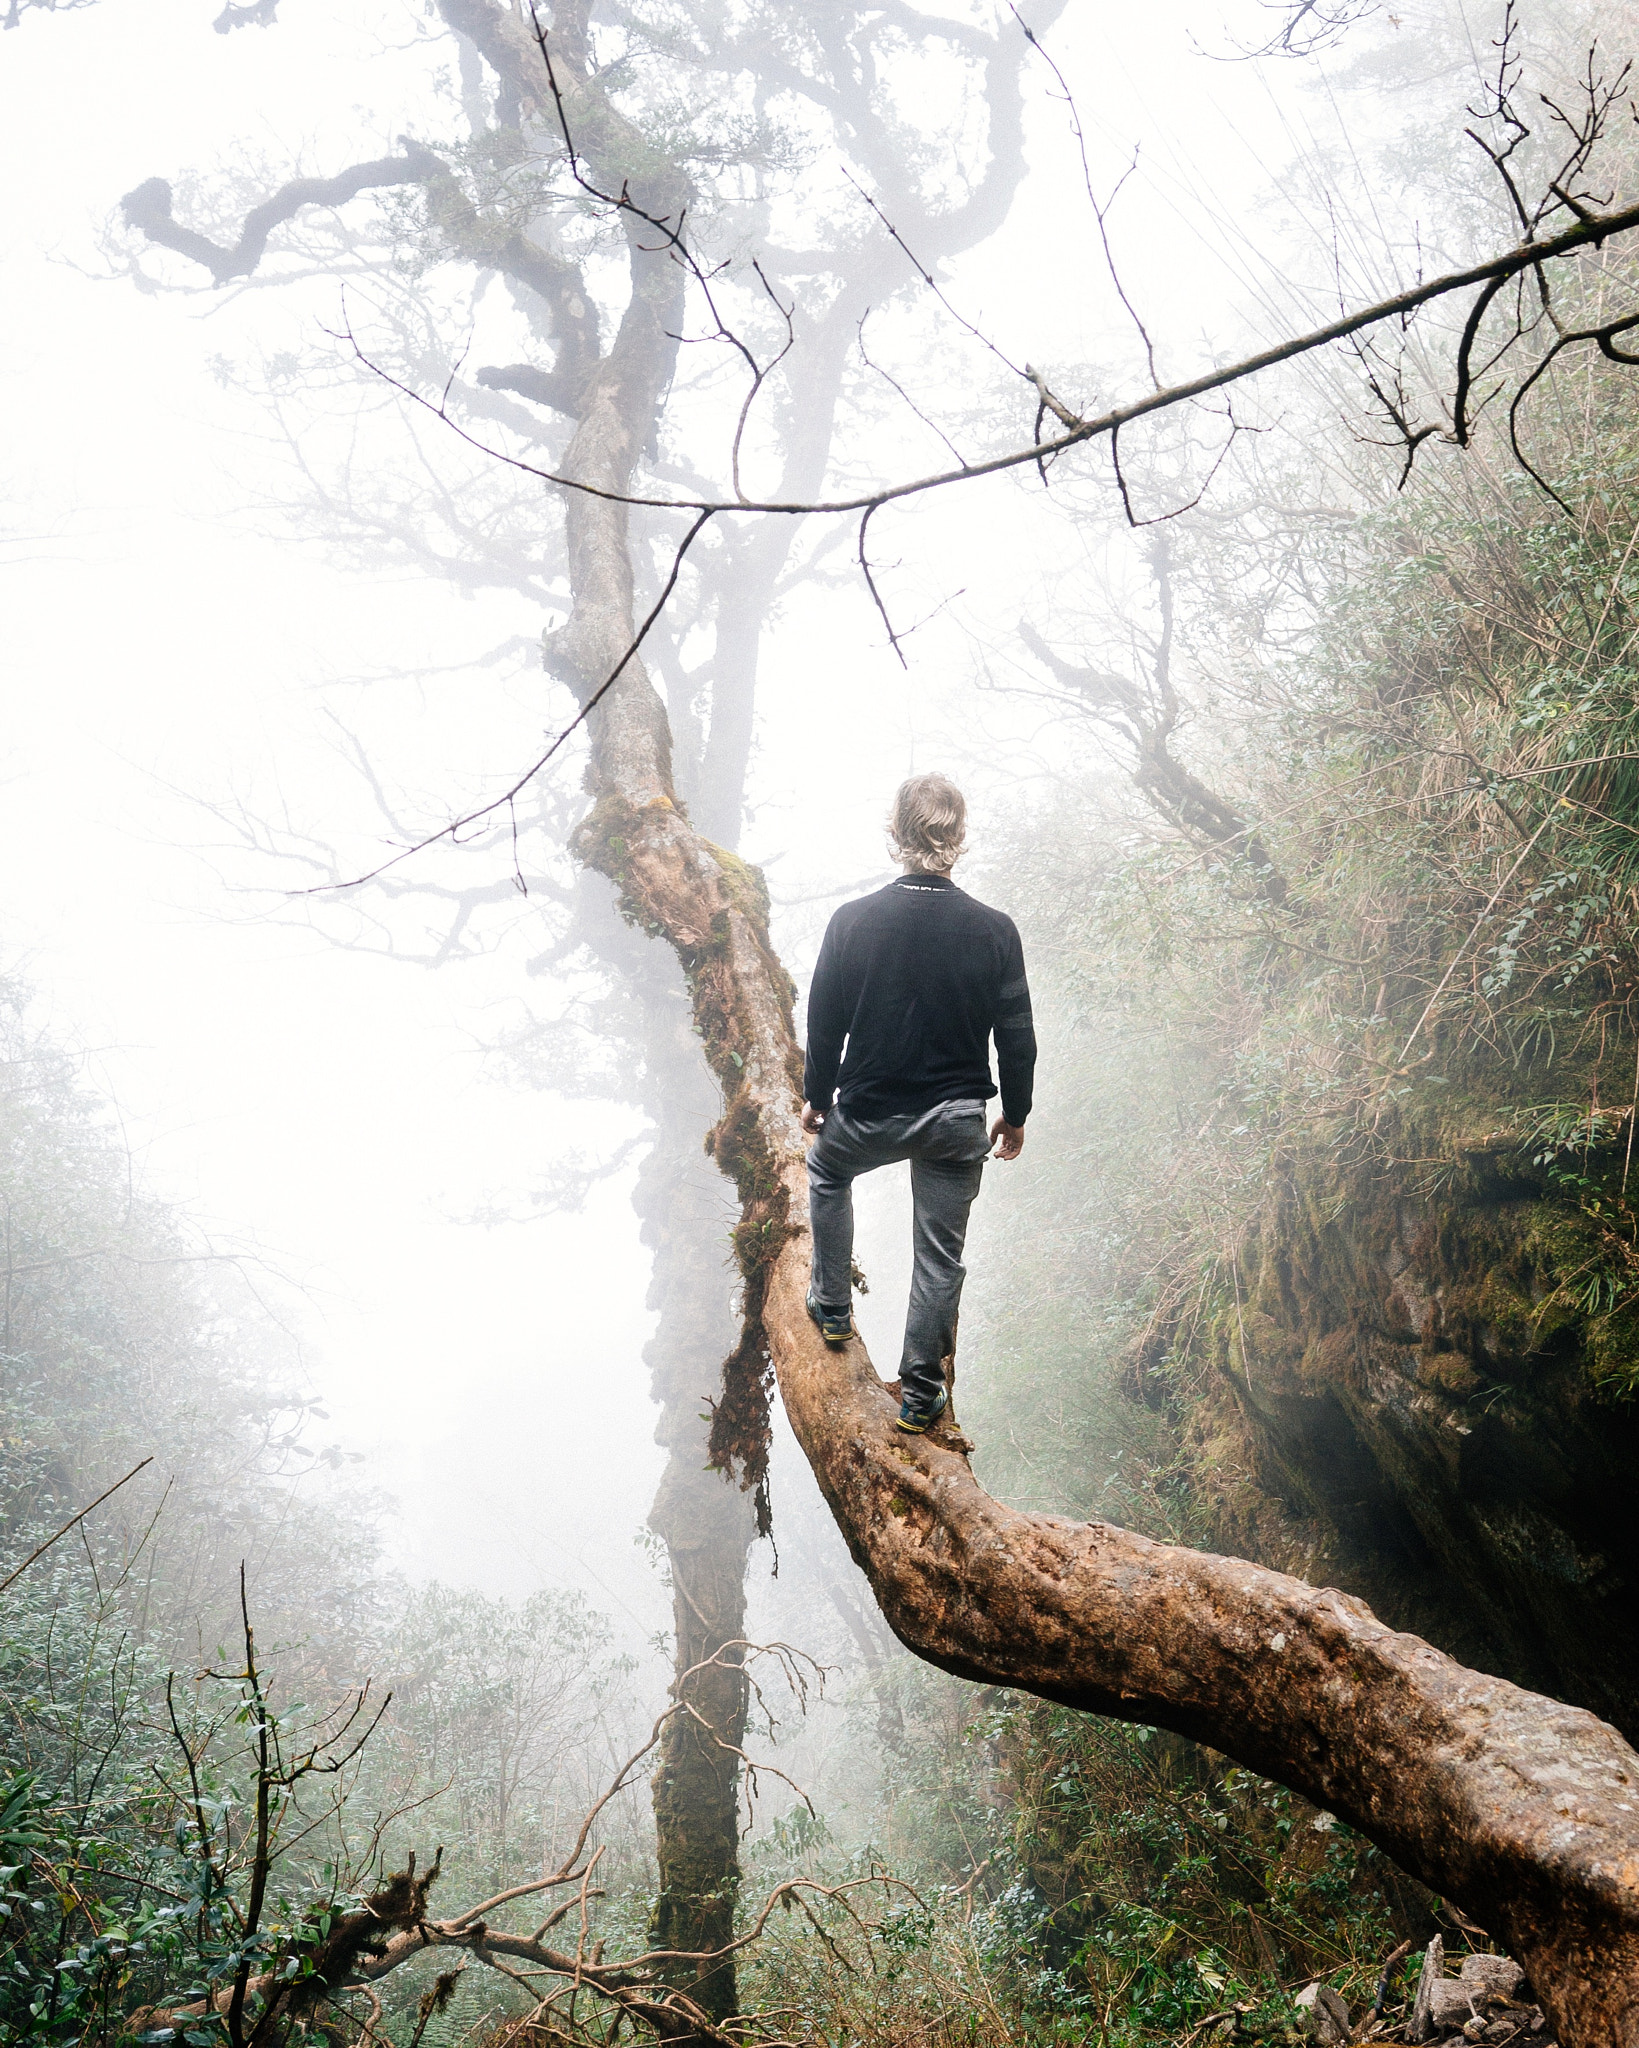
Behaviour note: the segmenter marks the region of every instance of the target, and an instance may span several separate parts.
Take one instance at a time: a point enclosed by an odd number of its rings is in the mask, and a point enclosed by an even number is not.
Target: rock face
[[[1320,1159],[1290,1166],[1239,1251],[1240,1296],[1214,1322],[1215,1375],[1191,1419],[1201,1470],[1217,1475],[1215,1544],[1361,1595],[1382,1618],[1426,1637],[1460,1659],[1590,1709],[1634,1737],[1639,1731],[1639,1523],[1629,1496],[1639,1448],[1639,1407],[1596,1383],[1610,1367],[1610,1319],[1589,1319],[1568,1282],[1588,1243],[1576,1210],[1521,1176],[1520,1157],[1470,1146],[1436,1195],[1421,1191],[1411,1168],[1387,1184]]]

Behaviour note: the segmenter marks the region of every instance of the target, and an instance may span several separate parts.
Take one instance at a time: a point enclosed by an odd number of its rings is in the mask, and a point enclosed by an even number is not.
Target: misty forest
[[[1559,0],[442,0],[8,0],[0,24],[4,926],[0,926],[0,2044],[381,2048],[1162,2048],[1383,2041],[1639,2048],[1639,1240],[1639,6]],[[1018,932],[1006,1014],[967,993],[962,917]],[[931,1052],[969,1019],[1002,1081],[939,1084]],[[859,1149],[851,1272],[821,1181]],[[964,1250],[934,1214],[958,1179],[975,1200]],[[894,1130],[966,1129],[959,1164]],[[937,1268],[946,1333],[912,1348]],[[870,1097],[878,1032],[901,1093]],[[951,783],[967,811],[915,838]]]

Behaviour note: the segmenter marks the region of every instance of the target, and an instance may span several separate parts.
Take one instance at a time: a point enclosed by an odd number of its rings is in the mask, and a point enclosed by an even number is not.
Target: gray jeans
[[[907,1159],[911,1162],[913,1201],[913,1270],[900,1373],[902,1396],[918,1409],[931,1405],[944,1383],[942,1361],[954,1353],[958,1309],[965,1273],[962,1256],[970,1207],[978,1192],[989,1143],[984,1103],[957,1099],[917,1114],[858,1120],[833,1105],[808,1156],[812,1242],[812,1292],[822,1306],[840,1309],[850,1304],[854,1222],[851,1184],[858,1175]]]

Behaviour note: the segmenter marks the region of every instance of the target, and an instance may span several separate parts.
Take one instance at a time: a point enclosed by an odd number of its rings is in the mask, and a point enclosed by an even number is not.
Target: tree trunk
[[[696,1668],[744,1639],[746,1562],[756,1529],[748,1496],[709,1464],[709,1406],[735,1335],[727,1246],[733,1205],[703,1156],[702,1141],[720,1111],[719,1094],[693,1033],[687,994],[672,956],[648,945],[638,983],[643,1003],[648,1107],[657,1134],[633,1198],[655,1261],[649,1305],[659,1310],[659,1326],[645,1353],[661,1415],[656,1434],[669,1455],[649,1521],[666,1546],[673,1583],[676,1692],[708,1726],[681,1715],[667,1722],[652,1786],[660,1880],[650,1946],[694,1952],[720,1950],[732,1939],[739,1882],[739,1749],[746,1729],[747,1688],[736,1651],[707,1671]],[[729,1959],[702,1978],[690,1964],[672,1977],[717,2021],[737,2011],[734,1963]]]
[[[670,1454],[650,1521],[667,1545],[674,1595],[674,1661],[679,1697],[695,1710],[668,1723],[653,1783],[659,1882],[653,1945],[693,1951],[720,1949],[731,1939],[739,1879],[738,1755],[745,1725],[746,1682],[736,1660],[702,1671],[695,1669],[744,1636],[744,1567],[754,1528],[748,1501],[708,1460],[706,1412],[732,1325],[723,1202],[702,1168],[701,1139],[717,1106],[672,963],[657,959],[623,966],[644,1005],[647,1090],[658,1133],[635,1199],[656,1257],[652,1302],[661,1320],[647,1353],[662,1413],[658,1434]],[[641,450],[653,434],[683,323],[683,273],[641,223],[628,233],[632,293],[616,337],[584,388],[564,471],[603,489],[627,491]],[[572,596],[570,617],[545,644],[546,663],[585,699],[609,672],[605,649],[629,637],[634,583],[626,507],[571,492],[566,501],[566,538]],[[664,708],[641,675],[605,764],[646,799],[670,803],[670,735]],[[703,1977],[681,1964],[678,1979],[714,2020],[736,2010],[735,1968],[727,1961]],[[678,217],[687,194],[680,175],[666,168],[630,183],[635,202],[657,216]],[[601,137],[584,116],[580,133],[617,151],[622,138]]]

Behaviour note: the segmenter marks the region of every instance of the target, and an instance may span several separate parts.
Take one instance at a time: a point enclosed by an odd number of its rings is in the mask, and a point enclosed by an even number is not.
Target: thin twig
[[[447,838],[455,844],[458,834],[512,804],[522,791],[540,774],[614,686],[637,655],[675,588],[687,550],[720,508],[702,509],[678,546],[664,586],[617,663],[568,724],[558,732],[540,757],[500,796],[472,810],[411,845],[405,846],[374,868],[341,882],[326,882],[294,893],[304,897],[360,887],[380,877],[406,860]]]
[[[117,1482],[67,1521],[51,1536],[34,1550],[4,1581],[0,1581],[0,1593],[5,1592],[33,1563],[94,1510],[154,1460],[151,1454],[142,1460]]]

